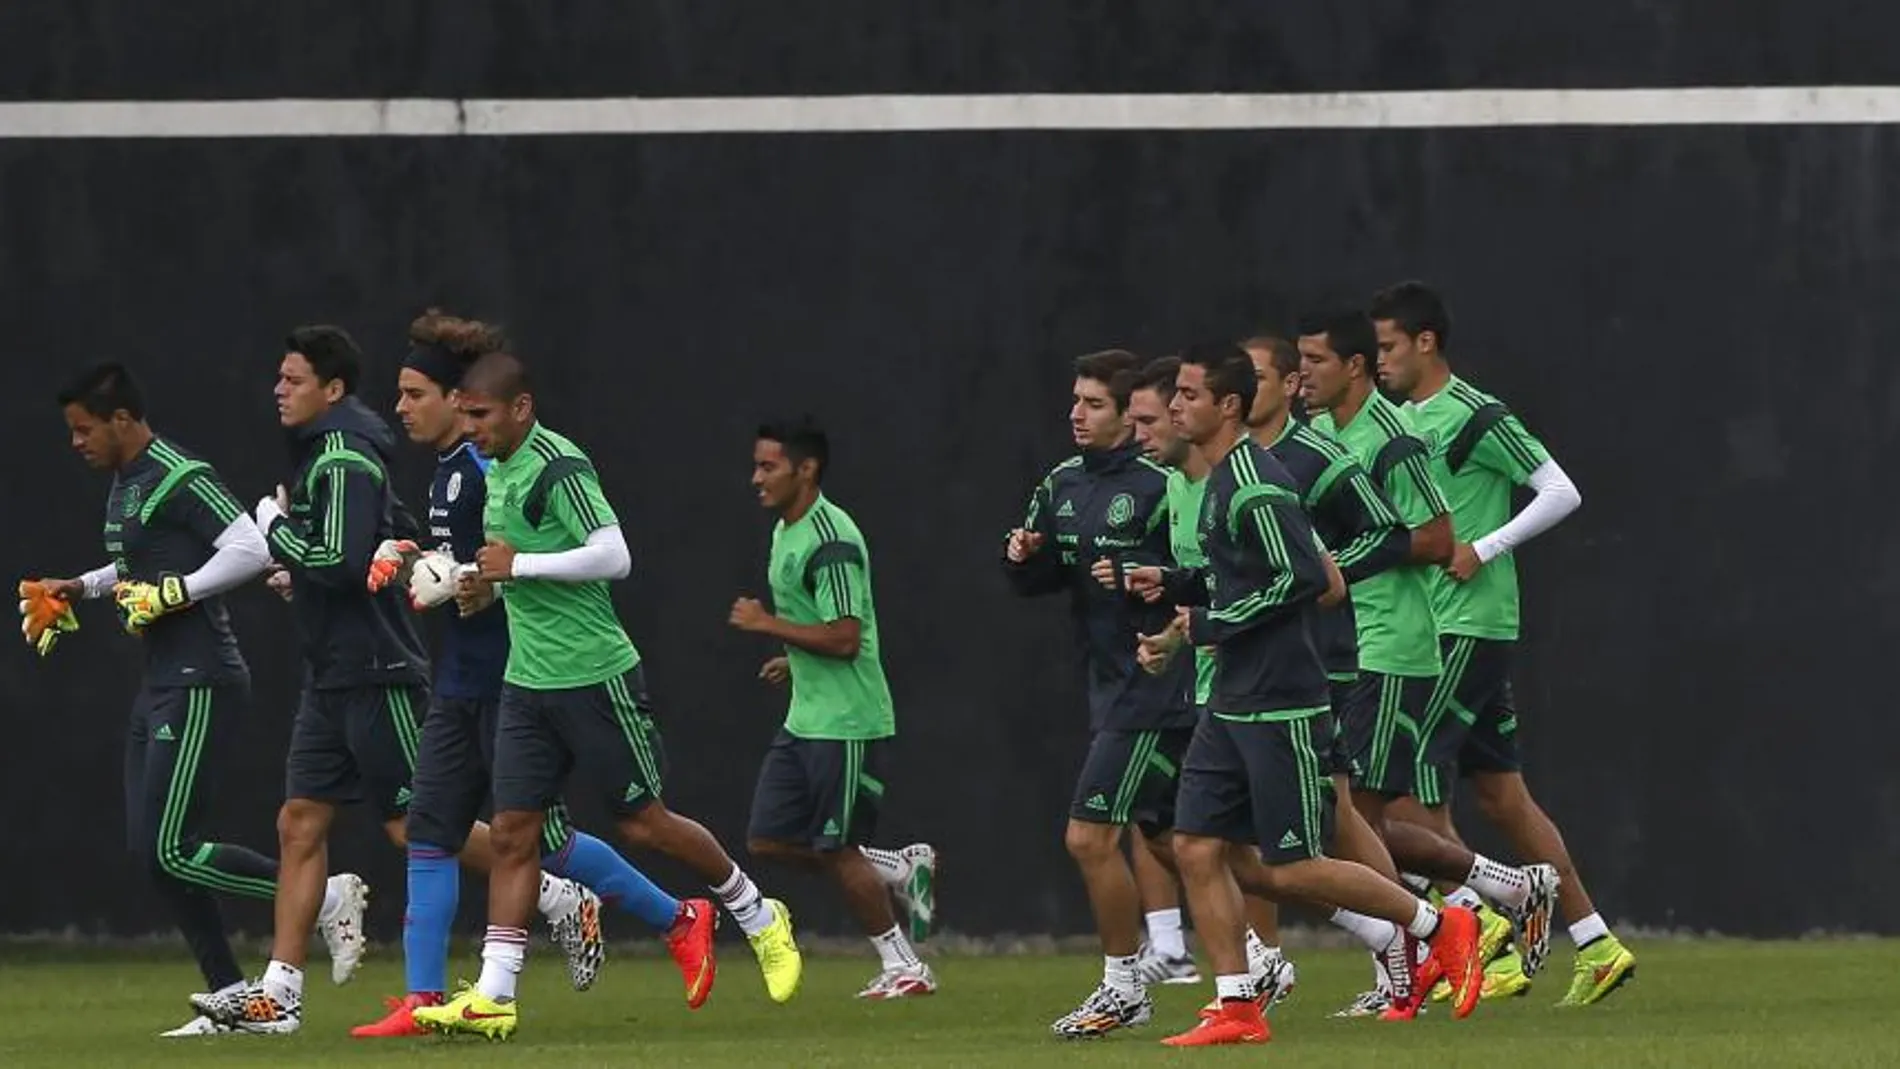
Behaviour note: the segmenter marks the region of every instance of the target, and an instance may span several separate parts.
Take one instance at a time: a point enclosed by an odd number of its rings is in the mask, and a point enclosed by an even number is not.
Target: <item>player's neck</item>
[[[458,429],[451,428],[431,444],[438,455],[445,456],[451,453],[467,440]]]
[[[1185,476],[1192,481],[1198,481],[1205,478],[1211,470],[1213,465],[1208,458],[1206,452],[1200,447],[1191,446],[1181,465],[1181,469]]]
[[[1452,376],[1448,363],[1441,359],[1428,361],[1418,381],[1410,392],[1410,399],[1415,402],[1422,402],[1436,395],[1445,388]]]
[[[1225,460],[1230,453],[1248,439],[1247,427],[1238,422],[1223,425],[1210,441],[1200,448],[1208,465],[1210,470]]]
[[[1263,447],[1270,447],[1279,440],[1286,431],[1290,418],[1290,408],[1283,408],[1276,415],[1249,429],[1252,438]]]
[[[121,468],[129,465],[146,451],[155,436],[147,424],[139,423],[133,425],[123,436],[124,455],[119,466]]]
[[[1357,379],[1349,383],[1347,390],[1340,402],[1329,410],[1336,429],[1343,430],[1358,416],[1369,400],[1372,392],[1370,384],[1367,380]]]
[[[788,527],[802,520],[815,505],[821,494],[820,487],[813,485],[800,490],[781,514],[782,520]]]

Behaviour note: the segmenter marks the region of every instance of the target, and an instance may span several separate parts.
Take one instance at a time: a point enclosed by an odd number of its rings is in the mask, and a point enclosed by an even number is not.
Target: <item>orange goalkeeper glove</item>
[[[408,540],[385,540],[375,550],[368,569],[367,586],[370,593],[379,593],[393,581],[406,584],[409,571],[421,554],[416,542]]]
[[[77,630],[79,625],[70,603],[62,596],[55,594],[47,583],[35,580],[26,580],[18,584],[19,608],[22,618],[22,632],[28,644],[33,646],[42,657],[50,653],[61,635]]]

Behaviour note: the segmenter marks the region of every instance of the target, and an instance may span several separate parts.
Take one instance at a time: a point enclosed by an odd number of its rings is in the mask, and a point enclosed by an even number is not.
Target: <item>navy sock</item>
[[[660,933],[666,933],[676,920],[681,903],[661,889],[608,844],[590,835],[576,831],[561,850],[543,858],[543,868],[550,873],[572,879],[594,891],[605,902],[636,916]]]
[[[408,898],[404,921],[403,940],[407,992],[441,994],[445,992],[450,931],[459,903],[459,865],[453,854],[441,847],[412,841],[408,850],[407,883]]]

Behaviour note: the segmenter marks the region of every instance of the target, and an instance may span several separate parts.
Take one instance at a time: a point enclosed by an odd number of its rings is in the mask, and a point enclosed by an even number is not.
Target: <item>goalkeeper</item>
[[[277,862],[244,847],[208,841],[200,834],[206,801],[215,792],[207,771],[233,717],[249,703],[249,675],[220,595],[262,575],[270,560],[265,540],[210,466],[150,429],[138,384],[119,364],[102,364],[84,372],[58,396],[74,447],[91,467],[116,473],[105,505],[104,540],[110,563],[74,579],[28,580],[19,587],[26,637],[44,656],[63,633],[77,629],[69,604],[79,598],[114,597],[125,629],[143,640],[146,666],[128,729],[124,769],[130,851],[144,863],[192,951],[211,992],[237,988],[244,979],[225,934],[217,894],[235,894],[269,902],[274,896]],[[206,1034],[218,1029],[202,1016],[168,1035]]]

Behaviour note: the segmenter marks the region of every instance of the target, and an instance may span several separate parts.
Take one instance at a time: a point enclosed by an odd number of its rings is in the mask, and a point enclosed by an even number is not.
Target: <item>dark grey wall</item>
[[[888,829],[939,843],[952,870],[946,922],[964,931],[1082,930],[1087,914],[1059,835],[1086,728],[1059,606],[1010,600],[991,560],[1029,485],[1062,452],[1068,357],[1113,343],[1149,350],[1281,320],[1301,303],[1417,275],[1439,282],[1455,302],[1459,370],[1512,402],[1583,487],[1584,511],[1525,552],[1526,646],[1519,677],[1531,774],[1609,917],[1763,934],[1827,927],[1894,930],[1883,889],[1900,877],[1900,794],[1887,767],[1899,741],[1880,667],[1895,635],[1883,606],[1900,588],[1878,466],[1900,427],[1900,378],[1880,356],[1879,311],[1900,280],[1893,182],[1900,131],[1823,128],[248,141],[0,142],[0,311],[10,502],[0,555],[19,574],[95,566],[102,484],[67,452],[51,394],[66,368],[105,355],[131,361],[151,379],[158,426],[211,456],[248,501],[270,488],[284,468],[268,390],[286,325],[345,322],[378,356],[370,399],[387,404],[404,322],[428,302],[508,322],[543,378],[547,421],[590,447],[629,529],[638,571],[619,596],[665,716],[673,803],[738,842],[754,770],[782,708],[752,677],[766,650],[723,626],[732,596],[761,590],[767,526],[744,485],[755,416],[810,408],[835,428],[834,494],[868,531],[901,726]],[[239,5],[229,29],[187,38],[187,8],[100,3],[8,4],[0,14],[0,97],[42,97],[1275,88],[1879,81],[1892,64],[1854,19],[1777,18],[1767,5],[1593,4],[1600,31],[1540,23],[1482,2],[1434,24],[1422,4],[1338,3],[1324,24],[1193,22],[1181,5],[1070,5],[1082,22],[980,2],[814,25],[702,4],[564,5],[561,22],[508,5],[383,4],[373,26]],[[0,839],[0,869],[45,874],[9,885],[0,927],[147,930],[163,923],[120,854],[119,740],[136,677],[136,648],[90,606],[83,630],[43,664],[18,643],[0,644],[0,807],[20,830]],[[270,843],[295,669],[288,614],[256,590],[234,606],[257,688],[220,791],[221,831]],[[399,918],[400,864],[358,818],[335,854],[379,881],[378,924]],[[843,923],[819,886],[768,873],[818,929]],[[419,495],[428,459],[416,456],[403,483]]]

